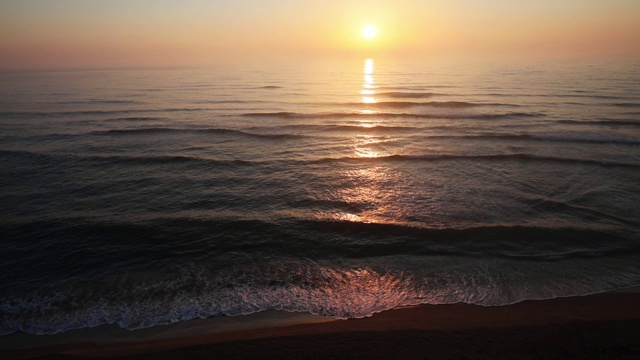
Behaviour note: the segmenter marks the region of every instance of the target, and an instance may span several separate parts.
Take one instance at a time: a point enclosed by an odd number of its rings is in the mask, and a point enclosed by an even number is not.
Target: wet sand
[[[248,321],[231,318],[200,320],[136,331],[129,331],[107,327],[51,336],[39,336],[16,334],[0,338],[0,359],[43,358],[54,359],[88,357],[156,359],[202,359],[209,358],[232,359],[424,359],[468,358],[479,359],[511,358],[515,359],[554,358],[640,359],[640,291],[620,291],[587,296],[523,302],[507,306],[491,307],[464,304],[428,305],[386,311],[364,319],[341,320],[276,312],[255,315]]]

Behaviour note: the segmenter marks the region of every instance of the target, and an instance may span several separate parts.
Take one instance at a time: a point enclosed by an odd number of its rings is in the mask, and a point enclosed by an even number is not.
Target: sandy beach
[[[428,305],[386,311],[365,319],[333,320],[323,317],[287,315],[275,312],[254,316],[250,321],[227,320],[223,325],[220,319],[201,320],[136,331],[128,331],[106,327],[68,334],[38,336],[19,334],[7,336],[0,340],[2,358],[9,359],[48,358],[112,358],[173,359],[236,358],[285,359],[310,358],[388,359],[495,358],[565,358],[586,359],[591,358],[632,359],[640,356],[640,294],[631,290],[586,296],[523,302],[503,307],[486,307],[466,304]]]

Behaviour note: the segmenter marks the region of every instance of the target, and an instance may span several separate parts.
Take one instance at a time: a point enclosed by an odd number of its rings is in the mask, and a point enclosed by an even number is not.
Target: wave
[[[640,139],[618,139],[596,138],[585,138],[567,137],[557,136],[535,135],[521,135],[522,137],[537,140],[556,142],[590,143],[605,144],[630,145],[640,145]]]
[[[354,103],[348,103],[345,105],[354,106],[363,106],[369,108],[381,107],[384,108],[399,108],[422,107],[449,108],[467,108],[480,106],[487,105],[499,105],[497,104],[485,104],[475,103],[456,101],[448,101],[440,102],[436,101],[428,102],[418,102],[396,101],[380,101],[382,102],[370,103],[364,103],[360,102]]]
[[[574,99],[580,99],[603,100],[629,100],[634,99],[631,97],[624,96],[606,95],[601,95],[595,94],[591,95],[569,94],[547,94],[525,93],[516,93],[512,92],[508,93],[490,92],[488,93],[482,93],[481,95],[496,97],[527,97],[540,98],[563,99],[567,98]]]
[[[435,93],[427,92],[381,92],[374,95],[378,96],[392,98],[427,98],[432,97],[436,95]]]
[[[88,134],[92,135],[147,135],[167,133],[193,132],[193,130],[179,129],[159,127],[155,128],[128,129],[116,129],[100,131],[95,131]]]
[[[85,161],[120,164],[138,164],[142,165],[184,163],[188,163],[201,162],[209,164],[216,164],[225,165],[229,162],[216,160],[207,160],[200,158],[188,156],[119,156],[116,155],[112,156],[91,156],[78,158],[78,160]],[[240,161],[238,164],[242,164]]]
[[[360,104],[368,107],[373,106],[387,107],[394,108],[417,107],[424,107],[447,108],[468,108],[484,106],[518,107],[520,107],[519,105],[502,103],[475,103],[459,101],[446,101],[440,102],[436,101],[426,102],[386,102],[382,101],[384,102],[380,102],[369,104]]]
[[[407,126],[402,126],[380,125],[370,126],[348,125],[329,125],[327,126],[318,126],[321,130],[334,131],[346,131],[369,132],[389,132],[404,131],[419,130],[419,128]]]
[[[77,276],[65,283],[51,284],[32,292],[14,293],[1,299],[0,336],[20,331],[35,334],[49,334],[113,323],[125,329],[136,329],[200,318],[243,315],[268,310],[303,312],[343,319],[366,317],[378,312],[402,306],[425,304],[444,304],[460,302],[485,305],[504,305],[520,301],[600,292],[631,285],[640,272],[636,258],[640,250],[619,237],[603,231],[569,228],[545,228],[525,226],[488,226],[460,229],[422,229],[399,225],[320,221],[297,221],[289,226],[254,220],[201,220],[180,218],[159,220],[140,224],[104,222],[71,226],[47,222],[27,225],[31,228],[58,229],[64,237],[95,233],[116,237],[136,235],[136,242],[119,241],[120,250],[88,255],[93,249],[79,249],[65,258],[105,256],[118,257],[98,259],[109,264],[140,260],[131,257],[135,254],[147,260],[145,270],[119,271],[108,274]],[[198,244],[198,253],[204,253],[202,259],[192,259],[186,264],[178,257],[162,263],[148,263],[149,249],[140,247],[158,232],[163,233],[163,239],[200,234],[208,240]],[[236,258],[216,258],[211,233],[223,237],[225,252],[245,255],[243,260]],[[153,249],[178,256],[189,242],[177,241]],[[320,251],[306,258],[291,260],[286,253],[294,250]],[[555,238],[571,242],[558,248]],[[248,235],[262,240],[250,243],[244,240]],[[280,250],[280,256],[270,255]]]
[[[63,111],[41,112],[17,111],[8,111],[0,112],[0,116],[9,117],[56,117],[79,116],[106,115],[132,114],[135,113],[155,113],[178,112],[191,112],[208,111],[213,109],[201,108],[166,108],[164,109],[132,109],[110,110],[97,110],[75,111]]]
[[[77,160],[103,163],[118,164],[158,165],[169,164],[188,164],[199,163],[208,166],[219,166],[223,167],[238,166],[249,166],[254,164],[253,162],[240,160],[230,160],[208,159],[191,156],[164,156],[160,155],[156,156],[120,156],[114,155],[112,156],[100,156],[78,157]]]
[[[317,134],[265,133],[246,131],[253,129],[266,129],[263,127],[256,127],[245,130],[218,128],[194,129],[185,129],[158,127],[153,127],[134,129],[117,129],[92,132],[88,134],[96,136],[140,136],[162,134],[178,134],[182,133],[195,134],[210,134],[236,136],[277,140],[290,140],[310,138],[318,138],[317,133],[347,133],[351,132],[364,133],[403,133],[412,138],[417,138],[427,140],[482,140],[531,141],[564,143],[595,144],[631,146],[640,146],[640,139],[608,138],[588,138],[532,134],[517,134],[485,133],[465,135],[424,135],[426,130],[441,129],[451,129],[447,126],[423,127],[381,125],[368,126],[356,125],[323,125],[301,124],[281,126],[267,129],[272,132],[277,129],[291,129],[301,131],[311,131]],[[81,137],[87,134],[51,134],[44,136],[46,138],[61,139]],[[34,137],[40,140],[42,137]],[[139,121],[149,121],[145,119]]]
[[[370,126],[356,125],[327,125],[305,124],[294,124],[290,125],[278,126],[275,128],[282,129],[309,130],[314,131],[339,132],[342,131],[346,132],[350,131],[365,132],[383,132],[406,131],[419,131],[422,129],[417,127],[407,126],[379,125]],[[248,129],[265,129],[262,127],[254,127]]]
[[[577,143],[608,144],[625,145],[640,145],[640,139],[618,139],[596,138],[587,138],[571,137],[555,136],[531,134],[480,134],[476,135],[459,135],[427,136],[424,138],[429,139],[476,139],[499,140],[526,140],[550,142]]]
[[[55,103],[58,104],[69,104],[73,105],[92,104],[108,104],[129,105],[137,105],[145,103],[141,101],[125,100],[120,100],[98,99],[89,99],[87,100],[68,101],[60,102]]]
[[[567,214],[580,213],[592,218],[605,219],[609,219],[615,222],[635,227],[639,227],[640,223],[600,209],[557,200],[543,196],[527,196],[521,200],[533,209],[539,210],[545,212],[551,212]]]
[[[608,95],[596,94],[589,95],[573,94],[538,94],[529,96],[533,96],[539,97],[560,98],[582,98],[587,99],[608,100],[621,100],[630,99],[629,97],[623,96]]]
[[[141,155],[112,155],[82,156],[71,154],[44,153],[27,151],[18,151],[0,150],[0,157],[20,157],[29,159],[31,161],[39,160],[46,161],[56,161],[91,162],[106,163],[116,165],[122,164],[151,165],[176,164],[200,164],[208,166],[222,166],[226,167],[233,166],[248,166],[258,164],[258,162],[239,160],[227,160],[203,158],[194,156],[164,155],[149,156]]]
[[[133,136],[138,135],[147,135],[171,133],[190,133],[232,135],[236,135],[259,138],[270,139],[297,139],[306,137],[305,135],[295,134],[265,134],[248,132],[240,130],[220,128],[192,129],[166,128],[164,127],[157,127],[153,128],[127,129],[117,129],[102,131],[96,131],[89,134],[94,135],[121,135],[125,136],[129,135]]]
[[[260,103],[264,103],[267,101],[249,100],[202,100],[197,102],[197,103],[202,104],[247,104]]]
[[[631,108],[640,108],[640,103],[631,103],[626,102],[622,103],[613,103],[610,105],[616,107]]]
[[[632,163],[626,163],[602,160],[568,158],[547,156],[543,156],[520,153],[515,154],[476,155],[394,155],[374,157],[355,157],[325,158],[316,160],[313,162],[321,163],[344,162],[394,162],[417,161],[425,162],[434,161],[474,160],[491,161],[502,161],[509,160],[539,162],[546,162],[565,163],[589,165],[595,165],[607,167],[617,167],[640,168],[640,164]]]
[[[350,247],[343,247],[344,244],[324,245],[337,247],[331,251],[343,256],[358,257],[411,254],[459,256],[463,257],[526,258],[530,260],[547,260],[550,256],[566,258],[584,257],[596,251],[605,254],[625,254],[631,252],[640,252],[638,245],[608,231],[576,227],[567,228],[530,226],[514,224],[477,226],[458,228],[437,228],[419,227],[403,224],[368,223],[364,222],[312,220],[299,220],[295,226],[298,231],[302,229],[331,234],[349,234],[358,239],[367,237],[371,242],[350,245]],[[606,246],[601,243],[602,238],[612,241]],[[518,245],[536,244],[535,248]],[[582,245],[582,249],[575,249],[575,245]],[[554,243],[559,238],[562,242]]]
[[[486,134],[462,135],[428,135],[423,137],[426,139],[448,139],[509,140],[523,140],[553,142],[580,143],[611,144],[624,145],[640,145],[640,139],[600,138],[587,138],[560,136],[529,134],[502,134],[484,133]],[[298,124],[294,125],[279,126],[278,128],[296,129],[329,132],[397,132],[402,131],[411,133],[415,132],[418,137],[420,133],[428,129],[435,129],[431,127],[424,128],[420,127],[404,126],[378,125],[371,126],[351,125],[326,125]],[[446,126],[437,128],[451,129]]]
[[[402,118],[425,119],[493,119],[510,118],[533,117],[541,117],[545,115],[540,113],[522,112],[491,113],[471,114],[430,114],[408,113],[386,113],[378,112],[374,113],[358,112],[332,113],[307,113],[285,112],[267,112],[263,113],[246,113],[241,115],[247,117],[256,117],[297,118],[324,119],[359,118]]]
[[[627,121],[623,120],[597,120],[591,121],[569,120],[559,120],[555,122],[564,124],[579,125],[613,126],[630,127],[640,127],[640,121],[636,121],[630,120]]]
[[[386,255],[447,255],[463,257],[476,257],[480,259],[495,258],[527,257],[531,260],[546,260],[549,256],[569,258],[582,257],[593,252],[605,254],[627,254],[631,252],[640,253],[640,247],[633,238],[611,232],[606,228],[589,226],[589,222],[566,227],[538,226],[514,224],[496,224],[461,227],[447,227],[437,228],[398,223],[374,223],[354,221],[341,221],[310,218],[295,218],[279,222],[250,218],[241,219],[234,217],[212,217],[199,218],[165,215],[150,216],[147,220],[136,222],[102,220],[95,218],[60,218],[55,220],[31,222],[11,226],[13,233],[19,234],[25,230],[30,234],[33,229],[51,230],[51,236],[62,236],[61,242],[75,241],[70,237],[93,233],[104,234],[104,241],[110,242],[109,236],[129,233],[142,235],[139,245],[148,241],[153,242],[154,235],[166,231],[167,235],[179,237],[186,230],[190,230],[188,236],[195,238],[169,240],[168,246],[204,245],[199,243],[199,237],[208,238],[211,233],[235,235],[240,235],[234,243],[225,244],[226,253],[259,252],[259,250],[273,250],[282,256],[292,251],[299,258],[331,259],[335,256],[342,258],[368,258]],[[336,207],[356,209],[357,205],[342,201],[310,199],[298,199],[289,202],[297,207]],[[299,234],[300,238],[291,238],[289,243],[281,243],[282,237],[292,233]],[[293,249],[287,247],[313,243],[312,247]],[[207,247],[201,249],[203,259],[208,259]],[[341,238],[339,242],[325,240],[336,237]],[[171,249],[163,248],[170,257]],[[125,249],[131,244],[121,244]],[[1,230],[8,231],[6,224]]]
[[[223,160],[197,157],[193,156],[169,156],[165,155],[149,156],[81,156],[66,154],[49,154],[25,151],[16,151],[0,150],[0,156],[12,157],[12,156],[58,160],[66,159],[78,161],[107,162],[117,164],[123,164],[132,163],[146,165],[181,163],[199,163],[209,165],[217,165],[226,166],[233,165],[252,166],[270,164],[274,163],[295,165],[296,166],[312,164],[325,164],[349,162],[430,162],[453,161],[467,161],[471,160],[482,161],[518,161],[562,163],[581,165],[593,165],[607,167],[640,168],[640,164],[601,160],[568,158],[536,155],[520,153],[512,154],[472,155],[393,155],[374,157],[353,157],[349,156],[321,158],[312,160],[267,160],[263,161],[247,160]]]
[[[511,275],[503,273],[499,267],[472,263],[452,271],[420,277],[410,271],[386,270],[366,265],[350,267],[331,265],[284,262],[239,270],[233,267],[226,271],[215,271],[203,265],[183,269],[168,267],[175,274],[168,274],[166,270],[152,274],[165,278],[154,282],[140,277],[154,278],[151,274],[144,273],[139,275],[125,274],[117,281],[111,278],[96,280],[91,284],[83,283],[62,288],[50,293],[37,293],[24,298],[12,296],[0,302],[4,312],[0,335],[22,332],[33,334],[51,334],[109,324],[132,330],[218,316],[239,316],[270,310],[305,313],[342,319],[363,318],[387,310],[405,306],[463,303],[497,306],[528,300],[583,295],[608,291],[627,285],[621,278],[625,275],[636,276],[636,269],[632,268],[617,276],[611,272],[614,265],[606,263],[600,278],[608,279],[611,285],[602,280],[572,283],[559,276],[555,266],[545,265],[547,269],[541,272],[553,285],[543,282],[541,289],[527,290],[521,279],[518,285],[516,276],[532,281],[539,280],[522,274],[522,269],[531,270],[532,266],[522,266]],[[506,284],[513,290],[511,295],[504,297],[499,288]],[[598,276],[592,271],[585,271],[583,275]],[[417,266],[429,265],[412,261]]]
[[[261,86],[253,88],[255,89],[281,89],[285,87],[280,86],[270,85],[266,85],[268,86]]]
[[[157,121],[166,120],[166,118],[158,117],[122,117],[118,118],[114,118],[102,120],[99,121],[123,122],[134,122],[141,121],[139,122],[152,121]]]
[[[377,89],[388,90],[396,90],[403,91],[407,90],[409,91],[416,90],[420,91],[421,90],[429,90],[435,88],[455,88],[455,86],[449,85],[431,85],[427,86],[423,85],[406,85],[402,86],[380,86],[376,87]]]

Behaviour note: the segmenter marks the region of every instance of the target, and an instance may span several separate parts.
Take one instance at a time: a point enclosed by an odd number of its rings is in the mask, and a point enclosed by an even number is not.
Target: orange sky
[[[230,1],[192,0],[188,1],[146,0],[127,1],[57,0],[4,1],[0,6],[0,69],[166,66],[203,66],[229,62],[302,57],[320,57],[379,56],[405,58],[476,58],[486,60],[500,59],[609,58],[640,59],[640,0],[558,0],[554,1],[462,0],[411,0],[375,1],[329,0],[313,2],[286,0],[273,1],[243,0]],[[360,28],[364,23],[375,23],[379,30],[378,38],[368,42],[361,37]]]

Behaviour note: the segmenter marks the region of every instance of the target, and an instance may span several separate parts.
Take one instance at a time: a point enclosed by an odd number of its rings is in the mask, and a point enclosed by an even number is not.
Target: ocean
[[[422,304],[468,303],[497,306],[528,300],[591,294],[640,285],[640,63],[571,62],[516,64],[453,64],[402,63],[379,59],[359,59],[351,61],[217,67],[209,69],[148,69],[15,72],[0,74],[0,333],[50,334],[108,324],[137,329],[201,318],[244,315],[271,309],[344,318],[364,317],[395,307]]]

